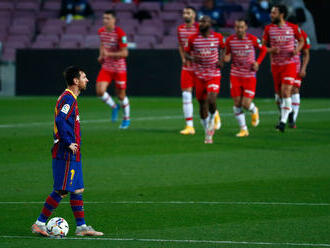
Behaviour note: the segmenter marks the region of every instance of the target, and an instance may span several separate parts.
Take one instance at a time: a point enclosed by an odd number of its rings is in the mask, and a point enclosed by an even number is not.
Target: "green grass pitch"
[[[182,115],[181,98],[130,98],[132,122],[130,129],[122,131],[118,129],[119,123],[110,123],[110,110],[98,98],[81,96],[78,100],[82,130],[82,153],[85,187],[85,216],[88,224],[106,233],[102,239],[74,238],[75,222],[67,199],[63,200],[53,215],[64,217],[71,227],[67,239],[58,240],[41,238],[31,234],[30,227],[40,213],[44,200],[52,190],[51,157],[53,115],[56,97],[32,97],[0,98],[0,247],[167,247],[175,248],[182,247],[202,248],[209,247],[281,247],[330,247],[330,101],[326,99],[303,99],[296,130],[287,129],[285,133],[276,132],[274,128],[278,115],[272,99],[255,99],[261,113],[261,124],[256,128],[249,126],[250,136],[246,138],[235,138],[238,127],[232,112],[232,100],[219,98],[218,103],[223,125],[221,130],[216,132],[213,145],[203,145],[204,136],[199,120],[197,103],[195,102],[195,124],[197,133],[193,136],[182,136],[178,133],[184,126]],[[247,122],[250,123],[250,117],[247,113]]]

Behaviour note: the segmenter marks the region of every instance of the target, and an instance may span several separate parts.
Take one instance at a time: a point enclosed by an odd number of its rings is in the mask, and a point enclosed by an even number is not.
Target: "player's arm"
[[[184,48],[184,56],[186,60],[198,62],[196,60],[196,57],[191,55],[191,51],[193,51],[193,48],[192,39],[190,36]]]
[[[219,56],[218,65],[221,69],[224,65],[224,58],[226,54],[225,50],[226,50],[225,40],[223,36],[220,34],[218,34],[219,40]]]
[[[59,111],[55,119],[56,126],[59,134],[60,136],[60,141],[64,143],[65,146],[71,149],[73,149],[69,146],[76,144],[71,138],[68,134],[70,130],[70,127],[67,120],[72,112],[71,109],[72,108],[74,104],[73,100],[68,97],[65,96],[60,104],[62,105],[61,109],[56,110]]]
[[[99,49],[99,55],[98,59],[97,59],[99,63],[102,63],[104,58],[104,47],[102,43],[101,42]]]
[[[225,43],[225,49],[224,53],[223,60],[225,63],[229,63],[231,59],[231,48],[229,42],[230,42],[230,38],[227,38],[227,39]]]
[[[185,55],[184,48],[180,43],[179,48],[179,52],[182,62],[183,66],[184,65],[186,64],[186,60]]]
[[[302,36],[301,35],[298,39],[298,45],[294,51],[293,54],[296,55],[301,51],[304,46],[305,42],[304,44],[304,40]]]
[[[258,71],[259,69],[259,65],[261,64],[267,53],[267,47],[263,45],[262,44],[258,38],[254,38],[253,43],[254,41],[254,47],[260,50],[258,51],[260,52],[258,57],[254,63],[253,66],[253,70]]]
[[[310,60],[310,53],[309,49],[304,49],[302,52],[303,54],[301,70],[299,74],[300,74],[300,77],[304,78],[306,75],[306,71],[308,64]]]
[[[128,51],[127,47],[122,47],[118,50],[120,51],[113,52],[109,52],[104,49],[104,53],[105,57],[120,58],[124,58],[128,57]]]

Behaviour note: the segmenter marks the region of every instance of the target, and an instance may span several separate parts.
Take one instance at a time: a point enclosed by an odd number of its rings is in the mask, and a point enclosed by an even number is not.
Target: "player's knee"
[[[104,90],[100,88],[96,88],[96,95],[102,97],[100,96],[104,96],[103,95],[105,91],[106,90]]]
[[[73,192],[76,194],[82,194],[84,192],[84,188],[80,189],[78,189]]]
[[[68,195],[68,191],[64,190],[63,190],[54,191],[57,193],[63,198],[67,196]]]

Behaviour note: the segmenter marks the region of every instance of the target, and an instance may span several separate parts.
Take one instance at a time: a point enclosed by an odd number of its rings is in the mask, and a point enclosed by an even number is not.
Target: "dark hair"
[[[63,73],[65,80],[68,86],[73,85],[73,79],[75,78],[79,79],[80,77],[80,72],[82,72],[84,71],[80,68],[76,66],[70,66],[66,68]]]
[[[280,14],[283,14],[284,18],[285,19],[286,19],[288,14],[288,10],[286,6],[287,5],[280,4],[276,4],[278,5],[274,5],[273,7],[278,9]]]
[[[242,18],[238,18],[237,20],[236,18],[236,22],[244,22],[247,26],[247,22],[248,23],[246,19]]]
[[[187,6],[183,8],[186,9],[191,9],[196,15],[197,11],[196,8],[192,6]]]
[[[109,14],[113,16],[115,19],[116,17],[116,12],[113,10],[107,10],[103,12],[105,13],[103,14]]]

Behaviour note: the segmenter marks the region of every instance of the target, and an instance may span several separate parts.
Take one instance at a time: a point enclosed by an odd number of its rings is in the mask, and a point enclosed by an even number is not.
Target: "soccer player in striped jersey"
[[[119,128],[126,129],[130,126],[130,109],[129,100],[126,94],[127,81],[126,62],[126,57],[128,56],[127,39],[125,32],[120,27],[116,26],[116,17],[115,12],[111,10],[106,10],[103,15],[103,20],[104,26],[99,29],[98,34],[100,37],[100,44],[98,61],[103,65],[98,75],[96,82],[96,93],[102,100],[104,102],[112,108],[112,116],[111,118],[113,122],[117,121],[119,107],[106,90],[112,81],[115,81],[115,90],[119,100],[120,105],[123,109],[123,119]]]
[[[182,62],[181,77],[181,85],[183,105],[183,110],[184,116],[186,123],[186,127],[179,132],[184,135],[195,134],[195,131],[193,121],[193,111],[192,92],[195,85],[195,78],[194,69],[192,65],[192,62],[186,59],[184,53],[184,47],[187,42],[189,37],[194,34],[198,33],[199,27],[198,23],[195,22],[196,16],[196,11],[194,7],[188,6],[183,9],[182,16],[185,22],[177,27],[177,32],[179,47],[179,51]],[[215,123],[216,129],[220,129],[220,117],[217,111],[215,119]]]
[[[295,56],[296,68],[297,76],[296,74],[295,82],[293,86],[291,100],[292,98],[292,111],[289,115],[288,121],[289,123],[289,127],[294,128],[296,128],[296,123],[299,111],[300,105],[300,89],[302,81],[302,80],[306,75],[306,71],[310,58],[310,51],[309,53],[310,47],[311,47],[309,38],[305,31],[301,29],[301,33],[304,40],[304,45],[302,51],[302,62],[301,64],[300,52],[299,54]]]
[[[287,14],[287,9],[285,5],[274,5],[271,10],[271,14],[270,15],[272,23],[265,27],[263,38],[263,44],[270,47],[268,50],[271,54],[271,63],[275,92],[275,100],[280,109],[280,120],[276,128],[282,132],[284,132],[287,121],[292,108],[291,94],[296,75],[296,66],[294,56],[298,54],[303,47],[304,43],[300,30],[297,25],[285,21]],[[295,40],[298,40],[298,45],[295,47]]]
[[[193,65],[196,78],[196,97],[199,101],[201,122],[205,131],[205,138],[204,142],[207,144],[213,143],[213,137],[215,128],[214,123],[217,108],[216,103],[216,98],[220,88],[220,81],[221,77],[220,70],[220,50],[224,48],[224,39],[222,35],[211,30],[211,18],[208,16],[202,16],[199,21],[199,33],[196,34],[189,37],[188,41],[185,47],[185,57],[193,62]]]
[[[77,226],[75,234],[79,236],[103,236],[102,232],[95,231],[91,226],[87,226],[85,222],[82,194],[84,191],[81,157],[81,143],[80,122],[77,98],[80,93],[85,90],[88,82],[85,72],[78,67],[70,66],[64,72],[64,76],[67,84],[67,88],[58,99],[55,107],[54,136],[54,144],[52,150],[52,163],[54,184],[53,185],[53,191],[46,200],[43,208],[37,220],[32,226],[32,232],[44,236],[49,236],[47,232],[45,223],[52,213],[58,206],[63,198],[70,192],[70,202]]]
[[[240,132],[235,135],[238,137],[244,137],[249,135],[244,113],[243,108],[251,113],[252,121],[252,126],[256,127],[259,123],[259,116],[258,109],[253,102],[253,99],[255,95],[256,85],[256,71],[258,71],[259,67],[267,52],[267,48],[261,44],[261,41],[256,37],[250,34],[246,33],[248,27],[246,22],[243,18],[235,21],[235,29],[236,33],[228,37],[225,44],[226,50],[224,60],[224,62],[230,62],[232,59],[230,78],[230,83],[231,95],[234,101],[234,108],[233,106],[234,113],[240,127]],[[260,50],[259,56],[256,60],[256,49]]]

